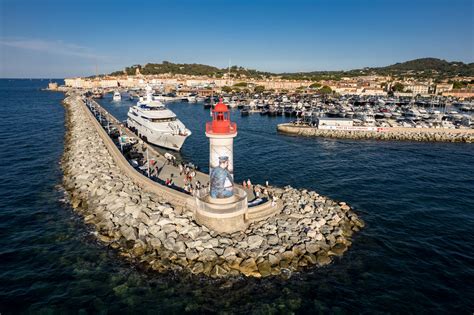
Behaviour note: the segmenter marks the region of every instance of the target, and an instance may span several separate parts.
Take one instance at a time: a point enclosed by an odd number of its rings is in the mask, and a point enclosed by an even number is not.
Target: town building
[[[452,90],[453,88],[453,84],[451,83],[438,83],[440,84],[436,84],[435,91],[436,94],[440,95],[444,92],[448,92]]]
[[[429,93],[429,89],[430,89],[429,85],[426,84],[412,83],[405,86],[405,90],[407,91],[411,91],[413,95],[428,95]]]
[[[450,91],[444,92],[443,91],[442,96],[449,96],[459,98],[461,99],[474,98],[474,88],[468,88],[466,89],[454,89]]]

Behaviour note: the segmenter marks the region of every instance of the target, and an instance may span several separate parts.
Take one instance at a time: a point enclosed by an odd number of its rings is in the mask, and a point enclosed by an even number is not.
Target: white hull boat
[[[191,131],[180,121],[172,111],[167,108],[160,102],[153,100],[151,94],[148,94],[146,100],[141,99],[137,104],[129,109],[127,121],[128,127],[135,131],[140,138],[152,144],[172,150],[179,151],[187,138],[191,135]]]
[[[117,90],[115,93],[114,91],[113,100],[114,101],[121,101],[121,95]]]

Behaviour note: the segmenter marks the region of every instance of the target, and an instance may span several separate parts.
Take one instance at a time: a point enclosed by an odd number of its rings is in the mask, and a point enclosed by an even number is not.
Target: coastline
[[[285,134],[308,137],[321,137],[345,139],[366,140],[406,141],[433,142],[449,142],[474,143],[474,129],[445,129],[423,128],[381,128],[381,131],[360,131],[338,130],[320,129],[313,127],[302,125],[297,125],[290,123],[286,123],[277,125],[277,131]]]
[[[265,220],[251,223],[246,231],[229,234],[219,234],[195,223],[193,219],[194,213],[187,207],[177,209],[168,198],[149,191],[137,184],[117,161],[118,157],[110,154],[92,121],[86,114],[86,107],[78,95],[66,97],[64,103],[66,110],[66,126],[65,149],[63,159],[64,185],[70,196],[72,206],[84,216],[85,222],[94,226],[98,233],[99,240],[120,251],[123,256],[140,262],[157,271],[183,271],[215,277],[246,275],[256,277],[275,275],[287,275],[313,265],[322,266],[330,263],[334,256],[340,256],[350,247],[352,234],[365,225],[347,204],[342,202],[338,203],[311,191],[294,189],[288,186],[284,188],[271,188],[283,204],[283,211]]]

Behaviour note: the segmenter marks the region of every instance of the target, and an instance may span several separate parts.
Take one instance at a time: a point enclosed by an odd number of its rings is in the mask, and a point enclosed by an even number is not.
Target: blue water
[[[357,141],[299,138],[276,134],[275,125],[287,119],[283,117],[272,118],[258,115],[241,118],[237,110],[232,112],[232,119],[238,122],[239,134],[235,142],[235,174],[238,181],[249,178],[254,182],[269,180],[271,184],[309,188],[352,205],[366,223],[366,228],[355,236],[353,245],[345,255],[327,267],[293,275],[290,280],[270,279],[248,279],[230,283],[197,278],[190,276],[149,273],[123,260],[113,251],[98,243],[91,231],[63,200],[64,194],[60,187],[62,176],[59,163],[63,148],[64,124],[64,110],[61,104],[63,94],[39,91],[48,81],[31,80],[0,80],[0,131],[3,141],[0,160],[0,313],[182,313],[186,312],[227,313],[422,313],[472,314],[474,307],[474,230],[474,144]],[[204,135],[204,121],[209,119],[209,112],[198,105],[181,103],[169,106],[193,132],[183,148],[181,155],[207,170],[208,143]],[[120,119],[124,119],[130,102],[113,103],[107,98],[100,102]]]

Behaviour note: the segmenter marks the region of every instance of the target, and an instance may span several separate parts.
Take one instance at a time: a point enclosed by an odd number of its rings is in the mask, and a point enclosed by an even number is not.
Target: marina
[[[244,94],[240,93],[229,95],[224,93],[213,97],[203,97],[198,100],[193,95],[190,103],[188,97],[170,96],[166,99],[153,97],[165,103],[176,102],[186,102],[209,109],[222,97],[227,104],[234,104],[229,108],[238,108],[242,117],[251,114],[257,114],[270,117],[284,116],[293,118],[298,124],[316,125],[318,118],[338,118],[351,119],[354,126],[375,127],[433,128],[458,129],[474,129],[474,103],[470,101],[459,101],[455,98],[443,97],[394,97],[345,95],[341,96],[322,96],[317,94],[295,93],[268,93],[262,94]],[[145,89],[132,91],[126,91],[130,95],[146,95]]]
[[[270,118],[279,117],[285,117],[285,123],[277,127],[279,131],[294,135],[331,137],[336,138],[390,140],[462,142],[473,143],[474,121],[474,113],[469,102],[459,102],[446,98],[442,99],[410,98],[389,99],[381,97],[362,98],[358,97],[323,97],[316,95],[305,95],[297,94],[289,97],[285,95],[256,95],[254,99],[243,96],[227,96],[223,94],[223,101],[235,104],[231,108],[238,111],[241,117],[247,117],[256,114]],[[192,104],[210,111],[218,100],[217,96],[190,103],[186,98],[177,98],[165,102],[165,104]]]

